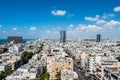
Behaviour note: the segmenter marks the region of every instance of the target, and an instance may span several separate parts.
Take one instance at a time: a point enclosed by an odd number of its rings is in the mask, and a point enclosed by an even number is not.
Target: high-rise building
[[[60,31],[60,43],[66,43],[66,31]]]
[[[8,42],[13,41],[16,43],[22,43],[22,36],[8,36]]]
[[[96,42],[100,42],[101,40],[101,34],[97,34],[96,38]]]

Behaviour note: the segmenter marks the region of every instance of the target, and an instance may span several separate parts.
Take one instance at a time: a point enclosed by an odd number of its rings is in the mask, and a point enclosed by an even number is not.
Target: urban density
[[[120,80],[120,0],[0,0],[0,80]]]
[[[0,73],[0,79],[11,80],[120,80],[120,41],[118,40],[103,40],[101,39],[101,35],[99,34],[96,35],[96,39],[73,40],[66,40],[66,31],[60,31],[60,40],[52,40],[46,39],[40,40],[32,40],[20,43],[15,43],[14,38],[16,40],[17,36],[13,36],[13,41],[3,44],[0,45]],[[19,36],[18,38],[17,40],[19,40]]]

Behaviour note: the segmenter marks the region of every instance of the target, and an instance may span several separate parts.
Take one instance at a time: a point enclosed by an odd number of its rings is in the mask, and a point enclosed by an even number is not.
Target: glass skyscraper
[[[60,43],[66,43],[66,31],[60,31]]]
[[[100,42],[101,40],[101,35],[99,34],[97,34],[96,38],[96,42]]]

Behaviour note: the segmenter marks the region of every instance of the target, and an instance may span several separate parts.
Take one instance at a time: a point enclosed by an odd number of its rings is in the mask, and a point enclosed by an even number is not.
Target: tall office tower
[[[22,43],[22,36],[8,36],[8,42],[13,41],[16,43]]]
[[[60,31],[60,43],[66,43],[66,31]]]
[[[97,34],[96,38],[96,42],[100,42],[101,40],[101,34]]]

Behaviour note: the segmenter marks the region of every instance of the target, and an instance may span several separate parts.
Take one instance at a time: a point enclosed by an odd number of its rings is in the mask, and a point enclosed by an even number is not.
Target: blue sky
[[[7,36],[12,35],[21,35],[24,37],[22,38],[30,39],[32,38],[36,39],[40,38],[42,39],[46,38],[51,39],[59,39],[59,31],[62,30],[66,30],[67,32],[67,38],[70,39],[79,39],[90,38],[94,38],[97,36],[95,35],[99,33],[103,36],[101,37],[106,39],[110,38],[111,39],[116,38],[120,38],[120,0],[0,0],[0,38],[7,38]]]

